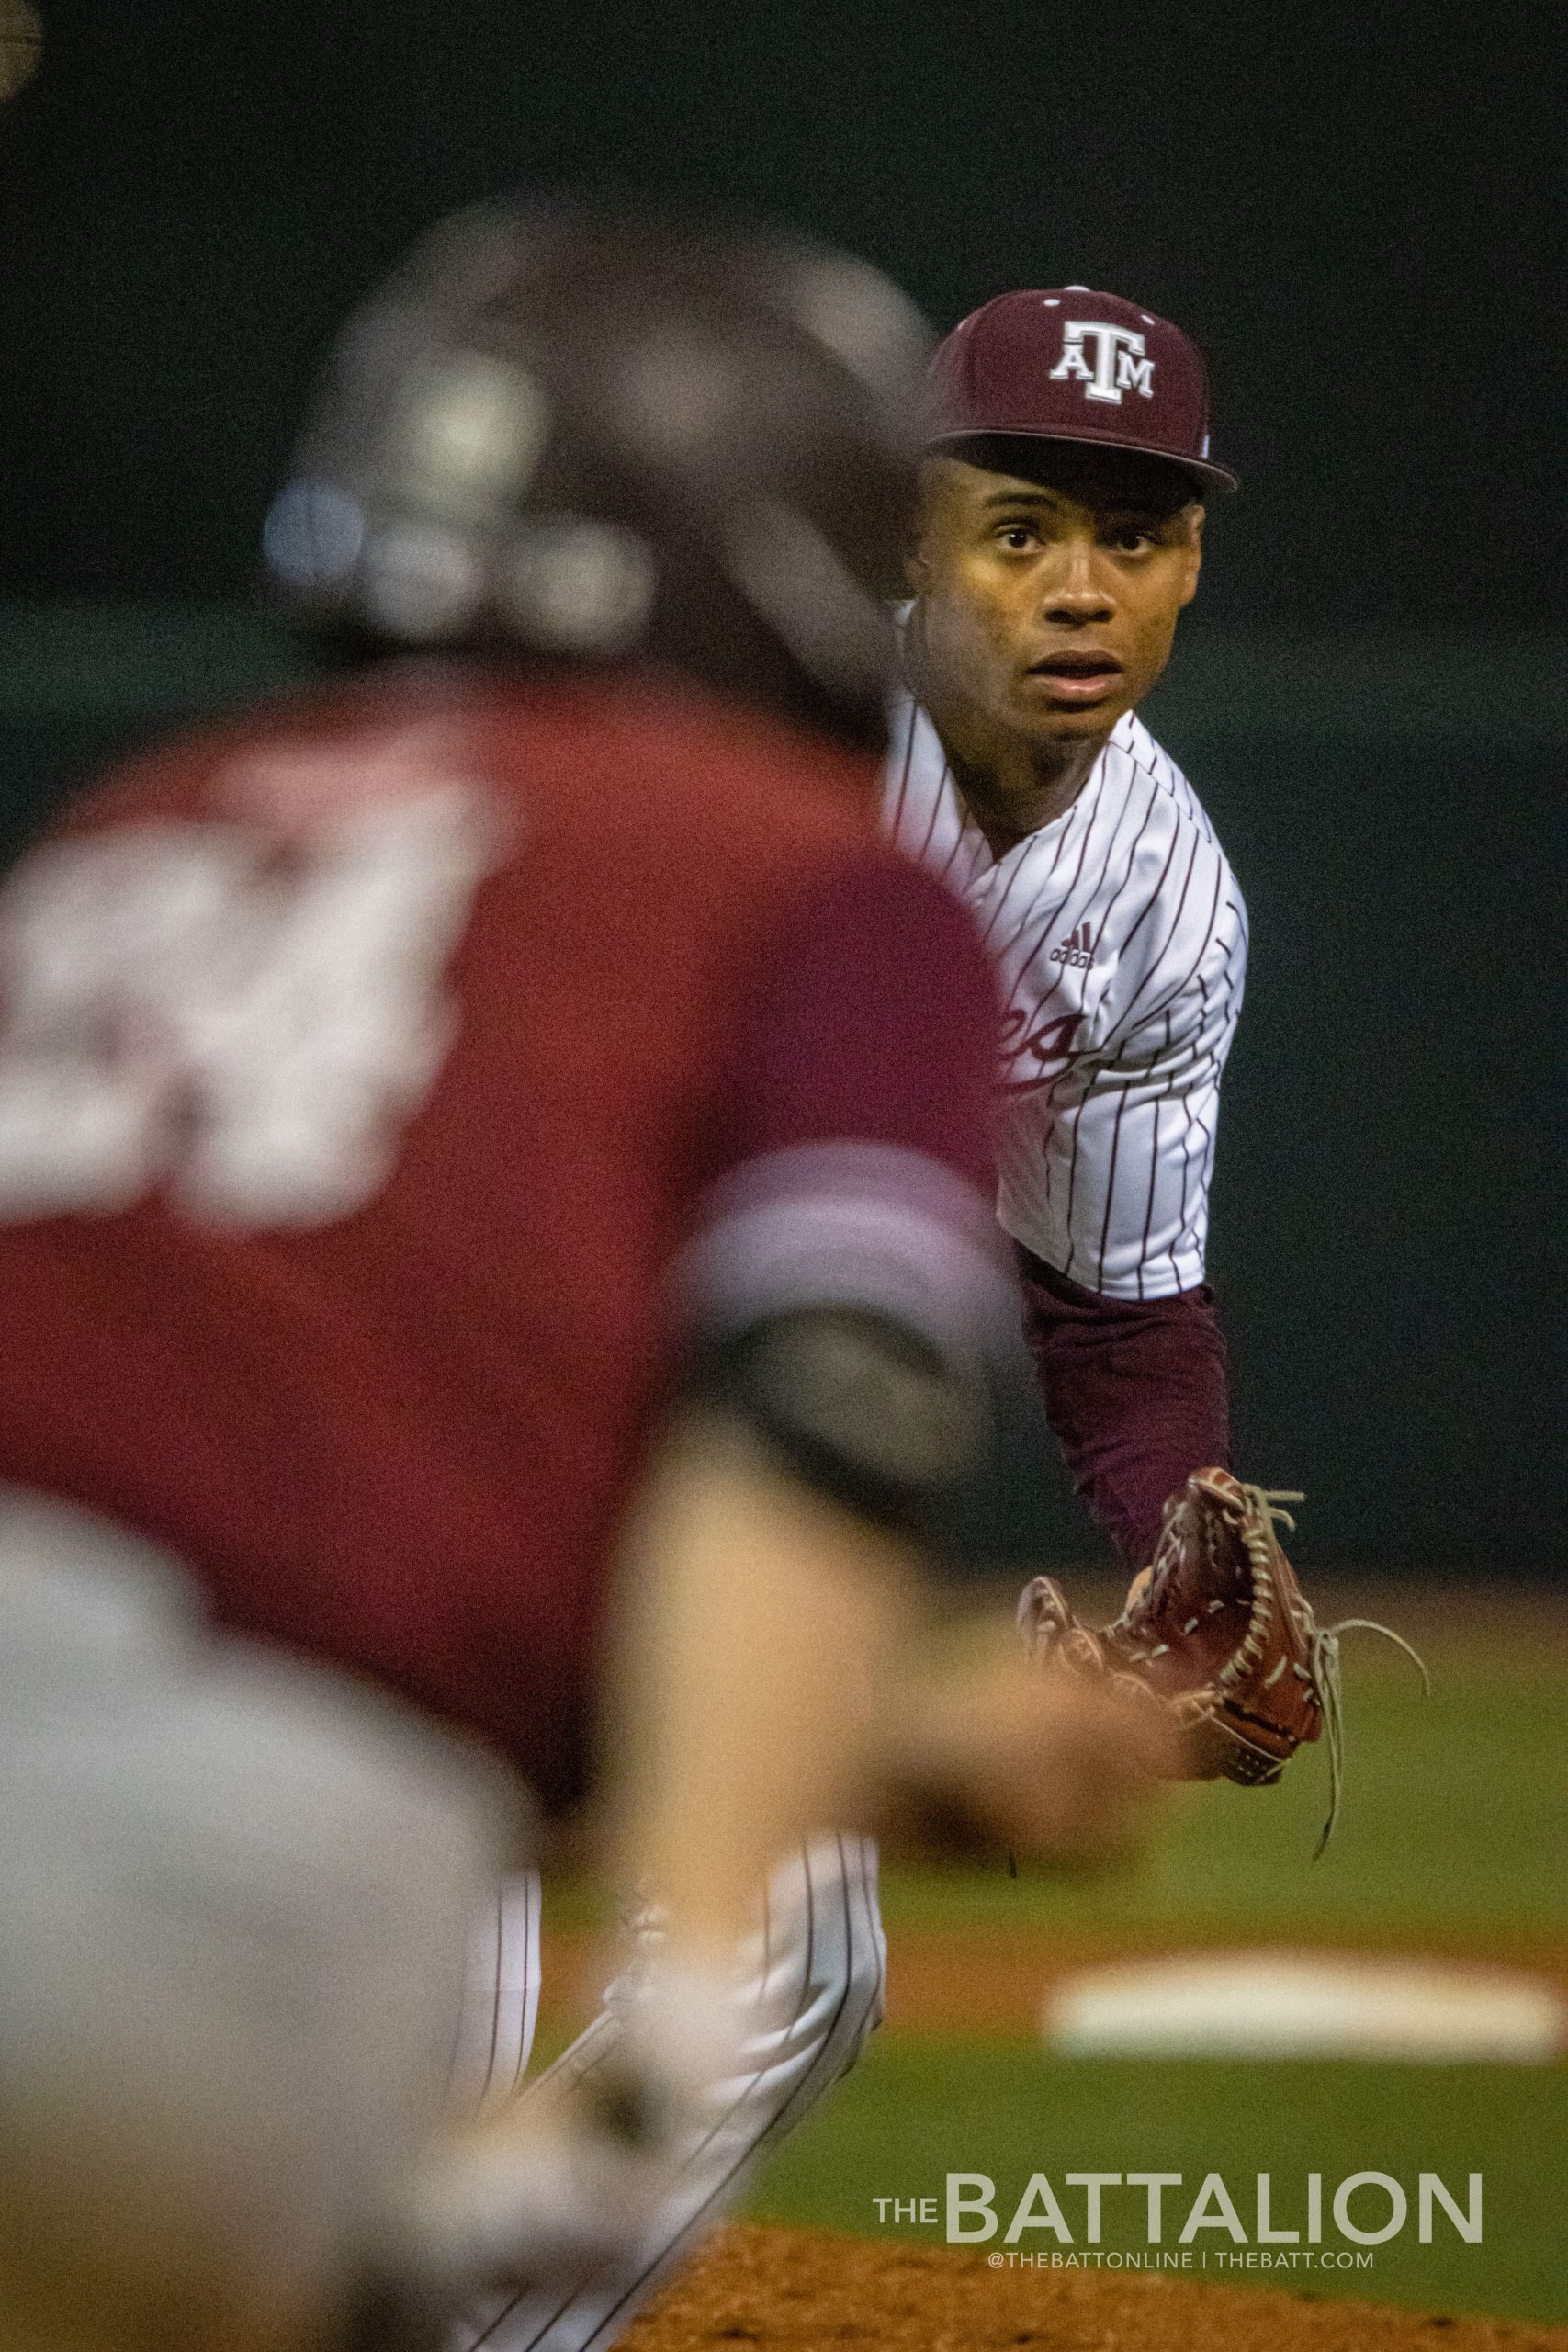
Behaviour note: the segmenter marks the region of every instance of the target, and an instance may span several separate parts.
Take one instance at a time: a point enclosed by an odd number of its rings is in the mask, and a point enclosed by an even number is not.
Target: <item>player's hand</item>
[[[1163,1784],[1180,1771],[1180,1736],[1169,1710],[1151,1696],[1106,1679],[1089,1680],[1062,1668],[1043,1672],[1020,1652],[1010,1629],[997,1626],[927,1672],[900,1713],[903,1719],[891,1739],[890,1765],[896,1776],[949,1815],[955,1813],[1010,1851],[1077,1869],[1108,1868],[1134,1851],[1154,1815]]]
[[[456,2122],[428,2152],[403,2201],[395,2233],[411,2272],[451,2301],[490,2290],[567,2289],[601,2267],[626,2265],[667,2203],[694,2147],[705,2143],[733,2106],[733,2083],[750,2033],[765,2035],[780,2022],[773,2012],[783,1992],[758,1991],[728,1953],[726,1968],[692,1967],[671,1955],[664,1934],[657,1956],[622,1980],[615,2045],[586,2066],[558,2068],[477,2121]]]
[[[593,2109],[537,2113],[524,2100],[455,2135],[428,2159],[401,2215],[403,2247],[421,2274],[456,2298],[478,2290],[564,2284],[629,2256],[669,2189],[672,2159],[667,2137],[645,2112],[634,2087],[604,2083]]]

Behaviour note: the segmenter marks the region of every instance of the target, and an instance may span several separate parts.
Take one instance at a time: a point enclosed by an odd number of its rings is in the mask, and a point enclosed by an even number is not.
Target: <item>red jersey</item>
[[[951,898],[876,839],[876,774],[855,755],[671,688],[603,688],[410,664],[132,762],[10,876],[0,905],[0,1476],[85,1503],[166,1544],[197,1574],[219,1620],[367,1673],[502,1745],[551,1801],[581,1780],[604,1562],[682,1333],[670,1271],[686,1247],[685,1294],[711,1318],[840,1291],[960,1326],[991,1279],[986,1117],[995,1006],[978,949]]]

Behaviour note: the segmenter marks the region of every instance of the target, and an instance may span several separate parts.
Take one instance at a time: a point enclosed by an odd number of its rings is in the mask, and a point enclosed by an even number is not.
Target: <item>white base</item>
[[[1042,2020],[1046,2044],[1059,2052],[1080,2055],[1350,2059],[1420,2063],[1549,2063],[1568,2048],[1568,2005],[1550,1984],[1522,1974],[1444,1961],[1312,1951],[1241,1951],[1179,1953],[1106,1965],[1066,1980],[1048,1995]]]

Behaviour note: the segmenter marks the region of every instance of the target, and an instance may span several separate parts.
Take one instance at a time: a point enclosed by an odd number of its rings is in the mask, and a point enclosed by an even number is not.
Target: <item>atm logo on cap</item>
[[[1100,322],[1064,320],[1064,346],[1059,363],[1049,372],[1051,380],[1081,379],[1086,399],[1120,404],[1126,390],[1135,390],[1145,398],[1153,398],[1154,360],[1145,357],[1145,338],[1137,331]],[[1093,366],[1084,346],[1092,345]]]

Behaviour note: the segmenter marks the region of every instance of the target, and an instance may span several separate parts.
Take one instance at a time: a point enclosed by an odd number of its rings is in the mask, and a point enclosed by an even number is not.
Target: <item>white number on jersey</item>
[[[475,787],[426,775],[421,790],[346,808],[323,788],[324,819],[287,852],[275,832],[225,821],[146,823],[46,847],[24,862],[0,894],[0,1217],[117,1209],[165,1181],[183,1207],[210,1222],[239,1226],[321,1224],[349,1215],[370,1200],[389,1175],[403,1126],[432,1088],[455,1032],[442,978],[491,855],[495,835]],[[339,763],[321,752],[321,784],[330,788]],[[290,786],[309,782],[291,752]]]

